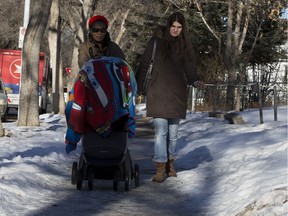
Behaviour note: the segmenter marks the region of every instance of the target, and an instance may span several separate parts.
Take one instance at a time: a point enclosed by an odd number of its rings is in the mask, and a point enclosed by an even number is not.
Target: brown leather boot
[[[169,177],[177,177],[177,175],[176,171],[174,167],[174,159],[169,159],[167,162],[167,167],[166,165],[167,172]]]
[[[157,162],[156,164],[156,168],[157,170],[156,175],[153,176],[152,180],[153,182],[157,182],[160,183],[164,181],[165,179],[166,173],[165,175],[166,168],[165,170],[166,164],[167,163]]]

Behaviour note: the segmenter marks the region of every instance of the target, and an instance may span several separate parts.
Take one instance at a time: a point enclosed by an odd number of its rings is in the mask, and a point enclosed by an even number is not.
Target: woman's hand
[[[197,88],[202,89],[206,88],[205,83],[202,81],[195,81],[193,84],[193,86]]]

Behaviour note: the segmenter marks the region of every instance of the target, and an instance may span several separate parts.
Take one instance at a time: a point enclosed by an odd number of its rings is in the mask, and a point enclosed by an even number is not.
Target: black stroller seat
[[[82,151],[79,159],[79,163],[73,161],[71,183],[76,185],[77,189],[81,190],[84,179],[88,181],[88,189],[93,191],[94,185],[94,179],[98,179],[113,180],[113,188],[116,192],[119,188],[119,182],[124,180],[124,187],[126,191],[131,190],[131,180],[135,178],[135,186],[139,187],[139,166],[136,164],[133,166],[129,150],[127,146],[128,137],[127,126],[127,117],[122,117],[121,119],[113,123],[110,128],[111,132],[107,137],[103,137],[96,132],[91,132],[82,136]]]

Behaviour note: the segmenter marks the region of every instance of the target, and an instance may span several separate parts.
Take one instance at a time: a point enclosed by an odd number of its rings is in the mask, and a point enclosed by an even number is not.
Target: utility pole
[[[30,0],[25,0],[24,13],[23,25],[21,28],[20,26],[19,35],[18,47],[21,49],[23,48],[24,39],[27,27],[29,22],[30,16]],[[21,87],[21,80],[20,78],[19,89],[19,96],[18,113],[18,118],[19,116],[20,97]],[[21,74],[22,72],[22,64],[23,60],[22,53],[21,55]]]
[[[25,0],[24,16],[24,20],[23,25],[24,28],[27,28],[29,22],[30,12],[30,0]]]
[[[25,36],[26,29],[28,25],[30,16],[30,0],[25,0],[24,14],[24,18],[23,25],[24,26],[20,27],[19,34],[19,38],[18,47],[21,48],[23,47],[24,36]]]

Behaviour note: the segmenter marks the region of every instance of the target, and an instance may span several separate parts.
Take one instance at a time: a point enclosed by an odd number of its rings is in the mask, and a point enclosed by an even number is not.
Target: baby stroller
[[[78,163],[73,161],[72,170],[71,182],[78,190],[82,189],[83,180],[88,180],[88,190],[94,190],[94,179],[113,180],[113,190],[118,192],[120,181],[124,181],[124,187],[126,191],[131,191],[131,180],[135,178],[135,186],[139,188],[139,167],[136,163],[133,170],[132,160],[127,145],[128,134],[127,136],[127,117],[122,117],[121,119],[113,123],[110,128],[110,133],[107,138],[100,136],[97,132],[93,132],[83,135],[82,140],[82,151]]]

